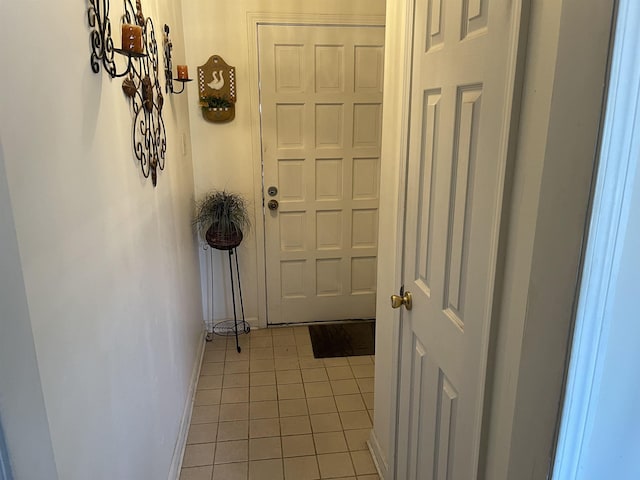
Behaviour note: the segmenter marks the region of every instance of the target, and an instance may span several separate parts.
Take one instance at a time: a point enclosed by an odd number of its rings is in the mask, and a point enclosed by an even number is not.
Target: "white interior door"
[[[405,480],[473,480],[477,475],[489,335],[492,316],[498,245],[515,73],[520,12],[519,2],[508,0],[416,0],[413,54],[413,64],[403,276],[404,289],[412,293],[413,309],[403,311],[401,376],[399,415],[397,478]]]
[[[315,26],[289,26],[261,25],[258,30],[261,115],[261,130],[265,196],[265,205],[271,201],[279,202],[276,209],[265,209],[265,243],[268,323],[274,324],[375,317],[375,305],[379,175],[381,128],[384,29],[379,27]]]

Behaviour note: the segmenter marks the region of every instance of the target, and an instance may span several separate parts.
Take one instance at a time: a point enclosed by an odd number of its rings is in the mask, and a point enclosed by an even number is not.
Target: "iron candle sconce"
[[[131,103],[133,120],[132,131],[132,145],[142,173],[145,178],[151,177],[154,188],[157,183],[157,171],[164,169],[167,146],[166,133],[162,112],[164,101],[159,80],[159,71],[158,48],[153,20],[143,16],[141,0],[135,0],[135,8],[131,0],[124,0],[123,33],[131,31],[123,40],[123,49],[114,48],[111,23],[109,16],[109,0],[89,0],[88,15],[89,25],[92,29],[90,35],[92,48],[91,59],[91,67],[95,74],[100,72],[100,63],[112,78],[125,77],[122,86],[122,90]],[[114,58],[114,52],[128,56],[127,68],[124,73],[117,74]]]
[[[99,73],[101,63],[106,72],[113,78],[123,77],[129,73],[133,65],[133,59],[145,57],[147,54],[143,52],[137,52],[121,48],[115,48],[112,36],[112,29],[109,14],[110,7],[109,0],[89,0],[88,15],[88,23],[92,30],[90,36],[92,49],[91,58],[91,66],[94,73]],[[127,63],[126,70],[122,73],[118,74],[113,53],[117,53],[127,57]]]
[[[170,32],[169,26],[165,23],[164,28],[164,61],[165,77],[166,81],[165,88],[166,93],[179,94],[184,92],[185,88],[185,83],[193,81],[193,79],[188,78],[187,69],[186,65],[178,65],[178,73],[177,78],[173,78],[172,52],[171,52],[173,47],[172,42],[169,36]],[[182,89],[179,91],[175,91],[173,83],[175,81],[182,83]],[[182,67],[184,74],[180,75]]]

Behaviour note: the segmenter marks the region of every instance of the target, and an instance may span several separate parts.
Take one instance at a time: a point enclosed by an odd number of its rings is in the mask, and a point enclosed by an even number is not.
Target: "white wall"
[[[33,339],[19,253],[5,172],[4,153],[0,142],[0,329],[0,424],[4,430],[10,457],[11,468],[16,479],[53,480],[58,479],[54,460]],[[38,452],[38,462],[32,461],[33,452]]]
[[[347,2],[343,0],[252,0],[221,2],[195,0],[183,3],[187,60],[192,76],[196,75],[198,65],[203,65],[213,53],[219,55],[229,64],[236,67],[237,100],[235,121],[227,124],[213,124],[205,121],[198,106],[197,81],[188,86],[196,196],[199,197],[212,188],[224,188],[244,194],[250,201],[256,214],[256,221],[262,222],[262,205],[255,205],[254,169],[260,164],[260,152],[253,151],[252,138],[252,112],[257,110],[250,102],[250,49],[247,31],[247,12],[260,13],[368,15],[385,15],[385,0],[354,0]],[[257,239],[255,228],[239,249],[246,316],[254,320],[265,315],[259,308],[258,296],[265,293],[259,290],[258,275],[265,276],[258,266],[257,249],[264,249]],[[232,314],[228,298],[226,252],[214,252],[214,299],[213,306],[205,304],[205,311],[212,310],[214,320],[229,318]],[[207,253],[200,254],[204,279],[205,273]],[[206,281],[203,281],[205,302],[209,294]],[[260,318],[260,322],[263,326],[266,319]]]
[[[193,198],[193,173],[190,155],[182,156],[180,136],[190,136],[186,95],[165,99],[164,116],[168,142],[166,169],[160,173],[156,190],[141,174],[132,154],[130,107],[121,90],[121,81],[92,73],[89,63],[90,47],[85,2],[51,2],[4,0],[0,5],[0,60],[9,72],[0,79],[0,129],[8,189],[12,206],[19,259],[15,248],[8,253],[14,273],[22,268],[24,293],[20,295],[20,278],[14,277],[15,297],[3,301],[2,312],[15,311],[14,329],[22,332],[32,389],[38,393],[36,360],[58,478],[65,479],[161,479],[168,475],[202,329],[197,257],[190,221]],[[164,22],[171,24],[176,64],[184,55],[180,1],[143,1],[145,15],[153,17],[160,42]],[[113,1],[110,13],[117,33],[123,2]],[[13,388],[6,393],[2,403],[22,400],[22,392]],[[9,447],[24,440],[19,432],[7,429]],[[26,423],[33,419],[12,414],[2,423]],[[0,338],[5,338],[6,322],[2,321]],[[30,330],[35,348],[28,352]],[[29,461],[41,460],[32,450]],[[37,434],[47,435],[43,425]],[[11,368],[2,362],[0,370]],[[34,396],[34,408],[41,411]]]

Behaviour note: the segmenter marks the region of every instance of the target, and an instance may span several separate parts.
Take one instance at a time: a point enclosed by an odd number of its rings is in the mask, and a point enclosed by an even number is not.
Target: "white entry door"
[[[272,324],[347,319],[371,318],[375,316],[376,269],[381,128],[384,29],[379,27],[313,26],[287,26],[261,25],[258,30],[262,145],[265,206],[271,201],[272,209],[265,209],[265,244],[268,323]]]
[[[413,63],[403,275],[404,291],[412,293],[413,309],[403,311],[401,375],[399,414],[397,478],[404,480],[471,480],[476,478],[479,458],[488,348],[496,281],[496,269],[511,116],[520,15],[520,2],[511,0],[416,0],[414,26]]]

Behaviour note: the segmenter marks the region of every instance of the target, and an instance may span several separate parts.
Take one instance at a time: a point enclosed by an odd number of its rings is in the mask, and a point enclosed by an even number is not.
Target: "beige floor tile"
[[[275,370],[295,370],[300,368],[299,360],[296,358],[276,358],[274,362],[275,366]]]
[[[322,454],[317,456],[321,477],[323,479],[343,477],[355,474],[349,453],[331,453],[329,454]]]
[[[348,366],[349,364],[347,357],[335,357],[333,358],[325,358],[324,361],[324,365],[327,367],[331,367]]]
[[[233,362],[225,363],[224,372],[225,375],[229,374],[242,373],[249,373],[249,360],[244,360],[242,361],[237,361]]]
[[[247,439],[249,437],[248,432],[249,424],[248,420],[240,420],[242,421],[220,422],[218,426],[217,442],[221,442],[226,441]]]
[[[290,346],[274,346],[273,349],[275,358],[284,358],[297,357],[298,355],[297,347],[294,345]],[[275,336],[274,339],[275,342]]]
[[[370,393],[366,393],[362,394],[363,399],[367,409],[372,410],[374,409],[374,393],[372,392],[368,392]]]
[[[291,384],[295,384],[302,383],[302,378],[300,370],[280,370],[276,372],[276,377],[278,385]]]
[[[237,404],[224,404],[220,406],[219,421],[222,422],[229,421],[248,420],[248,403],[239,403]]]
[[[217,435],[217,423],[206,423],[202,424],[194,424],[190,425],[189,431],[187,439],[187,444],[212,443],[216,441]]]
[[[257,438],[249,440],[249,461],[258,460],[271,459],[278,458],[282,458],[281,437],[277,436],[278,437]]]
[[[284,458],[284,464],[285,480],[315,480],[320,479],[316,456],[306,456],[302,457]]]
[[[366,443],[370,436],[371,429],[365,428],[366,429],[347,430],[344,432],[349,450],[353,451],[368,450],[367,444]]]
[[[309,356],[300,356],[298,359],[300,367],[304,369],[321,368],[325,366],[323,359],[316,359],[311,355]]]
[[[307,434],[311,433],[311,426],[310,421],[308,416],[299,416],[295,417],[290,417],[280,418],[281,435],[294,435]]]
[[[250,357],[250,348],[247,346],[241,346],[242,349],[241,352],[237,352],[235,345],[227,347],[226,356],[225,362],[228,364],[233,363],[244,361],[248,361]]]
[[[271,328],[273,337],[284,335],[290,335],[294,333],[294,328],[296,327],[273,327]]]
[[[298,344],[297,347],[298,355],[301,356],[305,356],[309,355],[309,356],[313,355],[313,349],[311,344],[310,343],[308,344]]]
[[[203,362],[207,363],[212,362],[223,362],[226,360],[225,355],[226,357],[226,352],[221,350],[212,350],[208,351],[205,351],[203,359]]]
[[[205,345],[205,351],[214,350],[226,347],[226,338],[218,336],[214,336],[212,341],[207,341]]]
[[[250,438],[259,438],[279,436],[280,434],[280,423],[278,418],[271,418],[269,419],[260,419],[250,420],[249,425],[249,434]]]
[[[204,444],[187,445],[185,449],[183,460],[183,466],[184,468],[200,466],[212,465],[216,448],[216,443],[206,443]]]
[[[182,468],[180,476],[180,480],[211,480],[212,468],[209,464],[209,466],[196,467],[188,468]]]
[[[238,462],[246,462],[248,459],[248,440],[236,440],[238,441],[220,442],[216,445],[215,464],[231,463]]]
[[[257,337],[262,337],[264,336],[271,337],[273,328],[252,328],[251,330],[250,337],[254,338]]]
[[[243,403],[249,401],[249,387],[239,387],[235,388],[223,388],[220,402],[221,404],[238,403]]]
[[[352,365],[351,367],[353,374],[355,378],[370,378],[375,376],[375,368],[373,364],[367,365]]]
[[[346,379],[344,380],[335,380],[330,382],[334,395],[356,394],[361,392],[355,379]]]
[[[279,400],[305,398],[305,391],[302,384],[298,383],[299,384],[292,384],[278,385],[277,387]]]
[[[223,375],[204,375],[199,377],[197,388],[198,390],[213,389],[221,389],[223,385]]]
[[[367,410],[368,413],[371,421],[373,423],[375,419],[374,414],[374,410]]]
[[[249,480],[283,480],[284,476],[283,469],[283,463],[281,459],[272,459],[268,460],[261,460],[251,461],[249,467]]]
[[[359,411],[355,412],[341,412],[340,416],[344,430],[357,429],[371,428],[372,424],[367,411]]]
[[[314,398],[332,396],[333,392],[329,382],[314,382],[310,383],[305,383],[305,393],[307,398]]]
[[[351,452],[351,455],[356,474],[358,475],[377,474],[376,469],[370,454],[368,450],[366,451],[361,451]]]
[[[311,415],[310,418],[313,433],[342,431],[342,426],[339,415],[336,413],[329,413],[325,414],[319,414]]]
[[[250,362],[250,372],[254,373],[255,372],[260,372],[275,371],[275,364],[274,359],[251,359]]]
[[[361,394],[353,394],[349,395],[335,395],[335,401],[339,412],[344,412],[366,410],[366,407],[362,398]]]
[[[345,379],[354,378],[353,373],[350,366],[339,366],[337,367],[327,367],[327,374],[331,380],[341,380]]]
[[[337,412],[337,409],[334,397],[320,397],[316,398],[308,398],[307,401],[308,409],[310,414],[314,414],[333,413]]]
[[[250,402],[249,410],[250,414],[250,419],[258,419],[277,418],[279,414],[278,402],[274,400],[272,401],[268,401]]]
[[[326,370],[323,366],[322,368],[302,369],[302,377],[305,383],[312,382],[321,382],[325,381],[325,382],[329,380]]]
[[[291,457],[313,455],[316,453],[312,435],[307,434],[305,435],[300,435],[286,436],[282,437],[282,441],[283,457]]]
[[[267,385],[263,386],[250,386],[250,401],[273,401],[278,399],[277,390],[275,385]]]
[[[333,432],[315,433],[313,435],[317,454],[322,454],[344,452],[348,452],[348,449],[344,434],[342,431]]]
[[[359,378],[356,380],[361,393],[370,393],[374,392],[374,379],[372,378]]]
[[[308,332],[299,334],[297,333],[294,335],[296,343],[298,346],[303,345],[311,345],[311,340]]]
[[[248,462],[239,462],[237,463],[219,464],[214,466],[213,472],[213,476],[212,480],[247,480],[248,470]]]
[[[256,337],[251,340],[251,347],[252,349],[261,348],[268,348],[273,346],[273,341],[271,336],[264,336],[260,337]]]
[[[287,399],[279,401],[279,415],[282,417],[286,417],[308,415],[309,412],[307,407],[307,403],[305,399],[301,398],[302,399]]]
[[[378,480],[366,445],[371,427],[374,403],[374,356],[363,356],[314,359],[308,327],[300,326],[254,330],[239,338],[243,351],[236,353],[234,338],[217,337],[205,346],[206,359],[203,363],[187,442],[189,448],[210,444],[214,446],[213,468],[209,465],[185,466],[181,480],[311,480],[326,478],[341,480],[368,480]]]
[[[372,364],[372,361],[369,355],[363,355],[361,356],[355,356],[347,357],[348,362],[351,366],[356,365],[368,365]]]
[[[274,359],[274,351],[273,347],[266,347],[264,348],[256,348],[252,349],[251,354],[251,359],[257,360],[264,359]]]
[[[296,345],[295,336],[292,334],[289,335],[280,335],[273,337],[273,345],[274,347],[279,346],[292,346]]]
[[[219,405],[213,406],[194,406],[191,419],[191,424],[195,424],[212,423],[218,422],[219,418]]]
[[[249,374],[245,373],[239,373],[237,374],[230,374],[224,375],[223,380],[223,388],[228,388],[249,387]]]
[[[224,363],[203,363],[201,369],[201,375],[222,375],[224,372]]]
[[[199,390],[196,392],[194,404],[196,406],[213,405],[217,405],[220,403],[221,393],[221,389],[210,389],[206,390]]]
[[[275,371],[266,371],[264,372],[252,372],[250,375],[250,386],[259,386],[276,385],[276,376]]]

